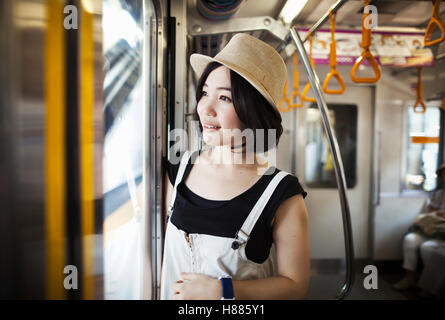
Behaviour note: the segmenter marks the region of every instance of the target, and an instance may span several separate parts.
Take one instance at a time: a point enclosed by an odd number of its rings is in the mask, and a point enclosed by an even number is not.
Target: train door
[[[342,260],[344,256],[344,249],[343,228],[341,222],[341,210],[332,159],[327,142],[326,137],[323,133],[319,110],[315,105],[299,110],[297,117],[298,138],[297,143],[296,172],[298,177],[302,180],[309,195],[305,200],[309,215],[310,228],[311,256],[314,262],[319,261],[335,261]],[[347,195],[349,200],[356,258],[366,258],[368,253],[368,223],[370,208],[371,179],[374,109],[373,104],[374,86],[360,86],[349,84],[345,93],[341,95],[325,95],[329,110],[329,116],[339,142],[342,159],[344,164],[347,186]],[[313,268],[318,265],[313,262]]]
[[[159,273],[159,230],[160,184],[161,145],[160,140],[162,129],[162,89],[163,37],[164,31],[161,23],[162,11],[158,1],[135,1],[107,0],[103,3],[103,48],[105,64],[104,90],[104,119],[105,117],[103,168],[104,220],[103,228],[104,240],[104,299],[149,299],[156,298],[157,277]]]

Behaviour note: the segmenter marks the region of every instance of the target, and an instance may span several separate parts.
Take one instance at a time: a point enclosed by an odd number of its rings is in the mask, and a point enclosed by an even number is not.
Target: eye
[[[203,90],[201,96],[206,96],[209,94],[207,92]]]
[[[221,96],[220,99],[226,102],[230,102],[229,103],[233,101],[228,97],[226,96]]]

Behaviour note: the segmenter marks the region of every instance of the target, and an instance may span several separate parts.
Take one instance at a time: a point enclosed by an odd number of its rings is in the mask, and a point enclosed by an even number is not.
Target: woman
[[[418,284],[419,274],[419,261],[422,261],[423,265],[426,266],[434,253],[445,250],[445,236],[443,230],[438,224],[444,225],[445,221],[445,189],[443,188],[445,181],[445,164],[441,164],[436,171],[437,176],[441,181],[440,188],[431,193],[425,213],[420,214],[416,219],[414,223],[410,228],[408,233],[404,236],[403,245],[403,269],[405,269],[405,276],[392,287],[397,290],[406,290],[416,288]],[[436,279],[435,283],[437,286],[440,275],[429,274],[427,273],[424,275],[431,279]],[[422,295],[427,295],[427,292],[423,292]]]
[[[187,152],[182,156],[180,164],[167,166],[165,208],[169,208],[161,283],[161,299],[300,299],[306,296],[310,275],[310,257],[307,213],[303,199],[306,195],[297,178],[264,162],[254,150],[267,151],[276,145],[282,132],[281,117],[276,106],[282,92],[286,76],[286,68],[283,60],[273,47],[247,34],[237,34],[229,42],[224,49],[213,58],[197,54],[191,56],[191,65],[200,78],[197,86],[195,115],[208,148],[191,155]],[[246,137],[238,133],[250,130],[251,135]],[[270,137],[275,139],[271,146]]]

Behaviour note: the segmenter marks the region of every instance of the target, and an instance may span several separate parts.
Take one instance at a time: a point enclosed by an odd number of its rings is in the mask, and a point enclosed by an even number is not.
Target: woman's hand
[[[172,283],[172,289],[174,293],[171,298],[174,300],[217,300],[221,299],[222,291],[222,286],[220,280],[204,275],[200,274],[186,273],[181,272],[180,275],[184,281],[180,280],[176,282]]]

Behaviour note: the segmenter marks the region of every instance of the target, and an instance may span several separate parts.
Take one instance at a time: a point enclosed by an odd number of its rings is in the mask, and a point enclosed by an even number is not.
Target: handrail
[[[296,51],[295,51],[293,56],[294,74],[294,89],[289,99],[290,99],[291,105],[289,105],[293,108],[300,108],[304,106],[304,101],[302,98],[302,96],[299,91],[299,82],[298,63],[298,56]],[[295,97],[299,97],[300,99],[300,103],[292,103]]]
[[[328,94],[342,94],[347,89],[344,82],[336,67],[337,65],[336,45],[335,36],[335,21],[336,13],[334,13],[330,9],[329,15],[331,24],[330,29],[331,27],[331,33],[330,56],[330,71],[326,77],[323,83],[323,91]],[[328,85],[330,80],[333,76],[336,78],[341,88],[337,90],[328,89]]]
[[[365,7],[365,11],[362,18],[362,42],[361,46],[363,49],[361,56],[357,58],[350,75],[352,80],[357,83],[373,83],[377,82],[380,78],[380,69],[378,64],[376,60],[370,51],[371,39],[371,28],[365,26],[368,15],[369,17],[369,12],[366,12],[366,8],[369,4],[369,0],[364,0]],[[364,60],[368,60],[374,72],[375,76],[374,78],[359,78],[355,75],[359,66]]]
[[[309,80],[305,86],[302,92],[301,99],[304,101],[316,103],[316,98],[307,98],[306,95],[309,90],[311,86],[311,82]],[[313,41],[312,36],[309,36],[309,51],[310,49],[309,57],[312,68],[316,67],[313,59],[312,54]]]
[[[431,46],[439,43],[445,40],[445,24],[444,20],[440,17],[440,6],[441,0],[431,0],[433,1],[432,16],[425,32],[424,42],[424,46]],[[430,41],[432,34],[435,29],[436,25],[438,26],[442,33],[442,36],[436,40]]]
[[[417,85],[416,92],[416,101],[413,107],[415,113],[425,113],[426,111],[426,106],[423,100],[423,87],[421,77],[421,72],[422,68],[420,67],[418,67]],[[419,104],[422,109],[418,111],[417,107],[418,109]]]
[[[323,127],[329,142],[330,150],[333,157],[336,179],[339,190],[339,195],[342,213],[345,246],[346,266],[346,277],[345,282],[340,292],[337,296],[338,299],[344,299],[351,290],[354,280],[354,268],[353,264],[354,258],[353,240],[351,224],[350,211],[346,193],[347,188],[343,164],[337,140],[334,135],[332,126],[328,116],[328,108],[321,89],[320,82],[309,59],[301,39],[296,28],[292,27],[290,33],[308,75],[308,78],[312,86],[313,90],[323,123]]]

